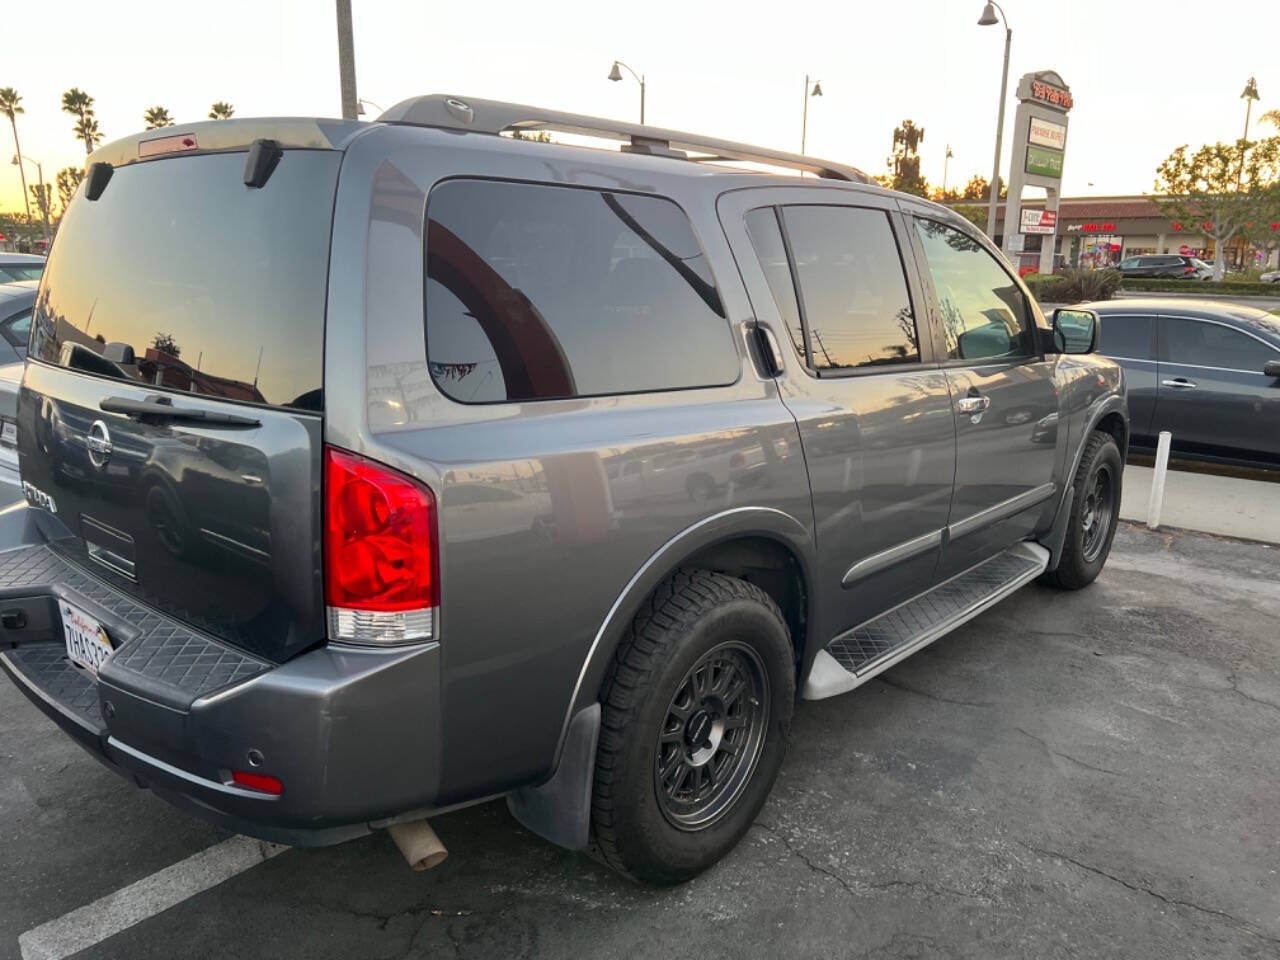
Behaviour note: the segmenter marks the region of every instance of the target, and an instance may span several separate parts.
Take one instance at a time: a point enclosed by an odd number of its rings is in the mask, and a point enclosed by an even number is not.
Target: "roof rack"
[[[549,130],[625,141],[623,149],[632,152],[705,161],[726,160],[744,161],[811,172],[821,177],[870,184],[871,178],[857,168],[812,157],[655,127],[503,102],[435,94],[410,98],[394,105],[379,116],[377,121],[497,134],[510,130]],[[684,151],[693,151],[707,156],[689,158]]]

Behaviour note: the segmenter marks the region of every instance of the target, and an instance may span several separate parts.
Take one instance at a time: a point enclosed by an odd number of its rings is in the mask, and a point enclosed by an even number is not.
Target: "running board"
[[[803,687],[802,697],[809,700],[822,699],[852,690],[898,662],[980,614],[1047,570],[1050,554],[1043,546],[1025,541],[981,563],[868,622],[836,637],[817,655]]]

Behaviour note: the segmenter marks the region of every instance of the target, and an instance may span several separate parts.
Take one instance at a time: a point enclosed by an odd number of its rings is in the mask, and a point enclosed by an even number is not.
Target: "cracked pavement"
[[[384,835],[323,850],[291,850],[88,949],[81,957],[472,958],[825,957],[1089,958],[1280,957],[1280,639],[1280,549],[1189,534],[1154,534],[1125,525],[1108,568],[1094,587],[1070,595],[1033,585],[852,694],[797,708],[791,751],[770,801],[738,849],[709,874],[679,888],[652,891],[629,884],[585,857],[554,848],[525,832],[496,801],[433,821],[451,856],[434,872],[412,873]],[[17,935],[180,860],[226,837],[108,773],[64,737],[6,682],[0,686],[0,866],[6,889],[0,917],[0,958],[17,957]]]

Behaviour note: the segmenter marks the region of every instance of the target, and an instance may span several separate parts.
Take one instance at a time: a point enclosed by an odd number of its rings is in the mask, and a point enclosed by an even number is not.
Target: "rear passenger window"
[[[1179,318],[1163,318],[1163,356],[1166,361],[1177,364],[1239,370],[1260,373],[1266,363],[1280,358],[1280,352],[1246,334],[1219,324]]]
[[[1151,345],[1152,337],[1153,318],[1149,316],[1129,316],[1107,315],[1101,319],[1098,351],[1109,357],[1140,360],[1155,360]]]
[[[816,205],[783,207],[783,217],[795,265],[804,320],[808,327],[812,351],[812,365],[821,372],[918,361],[920,357],[915,319],[899,252],[886,212],[867,208]]]
[[[1020,288],[1011,276],[979,242],[961,230],[928,220],[917,219],[915,223],[925,252],[940,308],[949,355],[953,359],[977,361],[1010,359],[1034,354],[1036,350],[1026,300]]]
[[[771,206],[750,211],[746,217],[746,226],[758,259],[781,317],[798,354],[802,357],[806,356],[803,331],[799,315],[796,295],[785,248],[778,223],[776,209]]]
[[[739,359],[712,274],[684,213],[674,202],[662,198],[580,188],[491,181],[454,180],[435,187],[428,203],[426,326],[430,373],[446,395],[463,402],[502,402],[655,391],[730,384],[738,378]]]

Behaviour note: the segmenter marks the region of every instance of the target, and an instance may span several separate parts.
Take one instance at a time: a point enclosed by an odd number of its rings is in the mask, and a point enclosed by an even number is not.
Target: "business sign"
[[[1029,120],[1029,129],[1028,140],[1030,144],[1053,148],[1060,151],[1064,150],[1065,146],[1066,126],[1032,116]]]
[[[1021,232],[1025,234],[1036,234],[1051,235],[1055,233],[1057,212],[1049,210],[1023,209],[1021,213]]]
[[[1030,91],[1032,99],[1066,112],[1073,107],[1073,99],[1070,91],[1035,78],[1030,84]]]
[[[1025,171],[1030,174],[1052,178],[1062,178],[1064,151],[1029,145],[1026,150]]]

